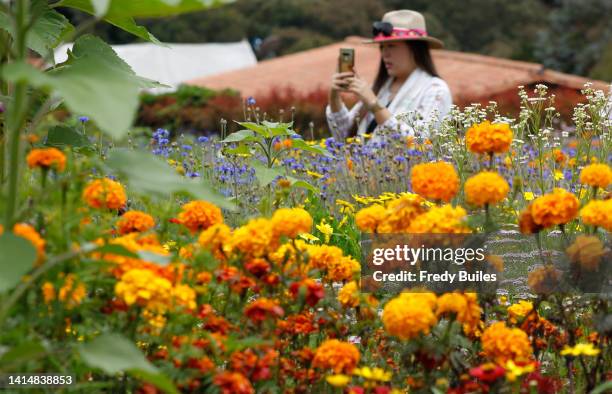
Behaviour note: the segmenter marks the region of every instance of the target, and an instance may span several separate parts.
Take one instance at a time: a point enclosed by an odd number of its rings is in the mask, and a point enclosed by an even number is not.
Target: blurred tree
[[[541,31],[537,39],[535,54],[538,60],[548,67],[561,71],[575,74],[588,75],[590,70],[602,59],[607,47],[612,40],[612,0],[558,0],[548,18],[548,28]],[[603,64],[597,68],[601,71],[607,65]],[[611,77],[607,72],[604,76]]]

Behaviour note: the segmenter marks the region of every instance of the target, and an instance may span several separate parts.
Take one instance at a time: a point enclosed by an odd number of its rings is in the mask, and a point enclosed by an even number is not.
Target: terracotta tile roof
[[[379,58],[379,48],[375,45],[360,44],[364,38],[352,36],[343,41],[333,44],[259,62],[254,66],[188,81],[191,84],[217,89],[232,88],[240,91],[244,97],[265,93],[269,88],[291,86],[300,92],[309,92],[319,87],[328,88],[331,75],[335,70],[339,48],[344,47],[356,48],[356,70],[371,81],[377,73]],[[447,81],[453,94],[455,102],[474,101],[524,85],[540,82],[564,86],[575,89],[581,89],[585,82],[592,81],[596,88],[607,91],[609,85],[602,81],[593,81],[586,78],[545,69],[539,64],[498,58],[476,54],[444,50],[433,50],[433,58],[440,75]]]

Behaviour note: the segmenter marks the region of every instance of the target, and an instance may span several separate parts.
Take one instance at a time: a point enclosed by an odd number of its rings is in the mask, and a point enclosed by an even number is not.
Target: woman
[[[449,111],[452,103],[451,93],[447,85],[438,75],[431,57],[430,48],[442,48],[443,42],[427,35],[424,18],[420,13],[408,10],[400,10],[386,13],[381,22],[375,22],[373,28],[374,38],[365,43],[380,43],[381,61],[378,75],[372,87],[356,73],[346,72],[333,74],[326,114],[329,126],[335,138],[345,138],[356,134],[360,135],[373,133],[374,140],[381,141],[381,130],[399,131],[404,136],[428,137],[430,125],[436,126]],[[359,102],[348,111],[340,95],[342,91],[351,92],[357,95]]]

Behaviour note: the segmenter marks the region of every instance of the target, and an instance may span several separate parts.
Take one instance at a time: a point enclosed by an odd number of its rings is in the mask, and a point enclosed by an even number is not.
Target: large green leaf
[[[76,148],[90,147],[91,145],[87,137],[74,128],[64,125],[58,125],[51,128],[48,132],[47,139],[44,145],[57,147],[70,146]]]
[[[96,16],[101,17],[107,22],[145,40],[156,43],[160,43],[145,27],[137,25],[133,18],[138,18],[161,17],[196,11],[231,1],[226,0],[111,0],[108,5],[108,0],[63,0],[56,4],[57,6],[74,8]]]
[[[173,193],[184,192],[196,198],[208,201],[226,209],[234,210],[236,206],[201,180],[189,179],[182,177],[166,163],[150,153],[139,151],[131,151],[123,149],[116,149],[109,154],[107,164],[115,171],[125,176],[131,188],[138,192],[145,194],[151,194],[164,197],[170,197]]]
[[[14,287],[28,271],[32,268],[36,258],[36,250],[32,244],[24,238],[18,237],[11,233],[5,231],[4,235],[0,235],[0,293],[8,290]]]
[[[261,187],[268,185],[275,179],[279,177],[285,178],[290,181],[292,187],[298,187],[313,191],[314,192],[318,192],[318,189],[314,186],[305,181],[297,179],[293,177],[285,175],[283,169],[279,168],[268,168],[263,164],[259,162],[254,162],[250,164],[255,170],[257,179]]]
[[[267,127],[253,122],[240,122],[236,121],[236,123],[237,123],[249,130],[251,130],[264,137],[270,137],[270,133]]]
[[[300,139],[293,139],[292,142],[292,147],[295,148],[314,153],[326,156],[327,157],[333,157],[333,155],[328,151],[324,148],[319,145],[311,145],[307,144],[304,140]]]
[[[47,350],[40,342],[24,342],[0,354],[0,370],[6,371],[7,367],[15,367],[20,365],[33,359],[40,358],[46,354]]]
[[[115,374],[119,372],[126,372],[138,378],[148,381],[168,393],[179,393],[169,378],[162,373],[146,359],[136,346],[123,336],[115,334],[103,334],[90,342],[79,346],[79,352],[81,356],[88,365],[98,368],[109,374]]]
[[[49,8],[48,4],[46,0],[34,0],[32,4],[31,14],[34,21],[28,32],[26,39],[26,45],[31,49],[44,56],[60,44],[63,38],[74,30],[68,19],[61,14]],[[0,11],[0,28],[5,30],[14,37],[15,36],[14,27],[8,15]]]
[[[258,140],[256,137],[254,132],[250,130],[241,130],[233,133],[228,136],[223,140],[220,142],[225,143],[235,142],[248,141],[254,141]]]
[[[48,73],[44,73],[25,63],[11,63],[4,66],[0,71],[3,78],[11,82],[24,81],[35,87],[48,87],[64,99],[70,111],[91,117],[101,129],[116,138],[121,138],[132,124],[138,105],[138,99],[139,89],[143,84],[144,79],[135,76],[133,72],[116,59],[106,56],[113,50],[100,39],[90,36],[82,36],[75,44],[76,50],[80,57],[74,57],[65,64]],[[89,54],[83,55],[86,50],[81,47],[85,47]]]

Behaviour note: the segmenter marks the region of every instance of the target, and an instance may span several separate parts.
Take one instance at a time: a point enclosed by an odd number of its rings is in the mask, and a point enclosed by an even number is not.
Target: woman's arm
[[[353,72],[347,72],[343,73],[337,73],[333,74],[329,93],[329,103],[326,107],[326,116],[328,124],[334,138],[343,139],[347,137],[352,124],[359,109],[360,108],[356,105],[349,111],[346,107],[340,95],[340,91],[346,90],[347,84],[347,79],[353,76]]]

